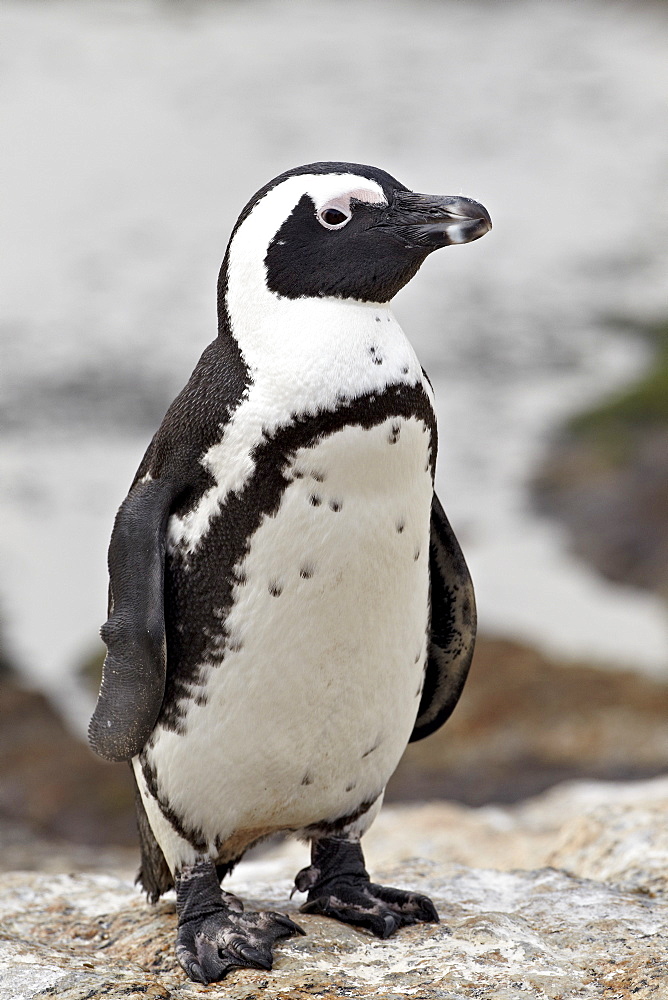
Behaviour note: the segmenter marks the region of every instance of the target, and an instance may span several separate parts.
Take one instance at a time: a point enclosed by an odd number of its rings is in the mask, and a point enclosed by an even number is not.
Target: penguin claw
[[[234,954],[243,960],[243,965],[269,970],[272,968],[273,960],[270,951],[266,953],[251,945],[243,942],[239,942],[234,944],[233,948]]]
[[[185,967],[185,970],[192,980],[199,983],[206,984],[207,980],[201,966],[196,962],[192,962]]]
[[[285,927],[287,932],[285,936],[297,934],[304,936],[306,936],[306,931],[300,926],[290,919],[287,915],[271,912],[270,915],[275,922]]]

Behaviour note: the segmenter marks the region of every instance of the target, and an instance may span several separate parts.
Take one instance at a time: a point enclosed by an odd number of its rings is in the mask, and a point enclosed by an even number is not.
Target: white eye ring
[[[349,222],[352,215],[349,209],[345,209],[339,205],[334,204],[330,204],[322,207],[317,213],[317,219],[324,228],[331,230],[341,229]]]

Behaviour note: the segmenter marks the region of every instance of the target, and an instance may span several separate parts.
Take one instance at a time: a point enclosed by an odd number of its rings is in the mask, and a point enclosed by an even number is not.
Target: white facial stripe
[[[268,192],[255,206],[235,234],[230,247],[230,280],[236,264],[244,260],[250,265],[263,262],[269,244],[305,192],[309,195],[317,209],[339,198],[346,198],[348,206],[352,197],[372,204],[386,204],[387,200],[381,187],[375,182],[353,174],[313,174],[292,176]]]
[[[360,194],[378,204],[387,202],[382,189],[376,182],[353,174],[308,174],[289,177],[266,194],[255,206],[236,232],[231,242],[229,253],[227,298],[232,330],[247,363],[253,369],[256,363],[263,363],[265,350],[279,337],[280,315],[285,311],[279,297],[267,289],[265,258],[270,243],[304,193],[308,194],[316,205],[322,205],[335,198]],[[292,307],[288,325],[294,325],[294,307]]]

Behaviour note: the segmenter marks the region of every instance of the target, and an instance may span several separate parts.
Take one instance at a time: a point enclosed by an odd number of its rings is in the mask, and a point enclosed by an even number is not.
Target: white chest
[[[428,547],[432,484],[429,460],[430,436],[423,422],[415,418],[390,418],[372,429],[352,425],[296,452],[289,474],[291,480],[274,515],[263,518],[237,571],[232,608],[221,623],[228,636],[223,663],[204,665],[204,698],[188,703],[184,734],[158,730],[151,756],[160,786],[173,807],[218,843],[242,829],[297,828],[345,814],[381,792],[407,744],[417,711],[425,658],[429,584]]]
[[[432,392],[413,349],[388,306],[308,299],[287,303],[273,300],[264,320],[242,344],[252,381],[246,395],[222,431],[221,438],[200,460],[216,483],[201,497],[195,509],[169,522],[168,541],[169,549],[196,550],[228,494],[242,491],[255,472],[254,456],[267,437],[276,433],[297,415],[336,409],[341,401],[375,393],[382,394],[390,385],[420,386],[431,400]]]

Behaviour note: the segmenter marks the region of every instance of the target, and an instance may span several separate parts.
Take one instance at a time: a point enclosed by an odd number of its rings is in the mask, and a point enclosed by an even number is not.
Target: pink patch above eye
[[[319,207],[318,211],[321,214],[328,209],[334,209],[342,212],[348,216],[350,213],[350,206],[351,200],[355,200],[372,204],[384,204],[386,200],[382,193],[376,190],[369,188],[356,188],[356,189],[345,192],[338,196],[328,199]]]

